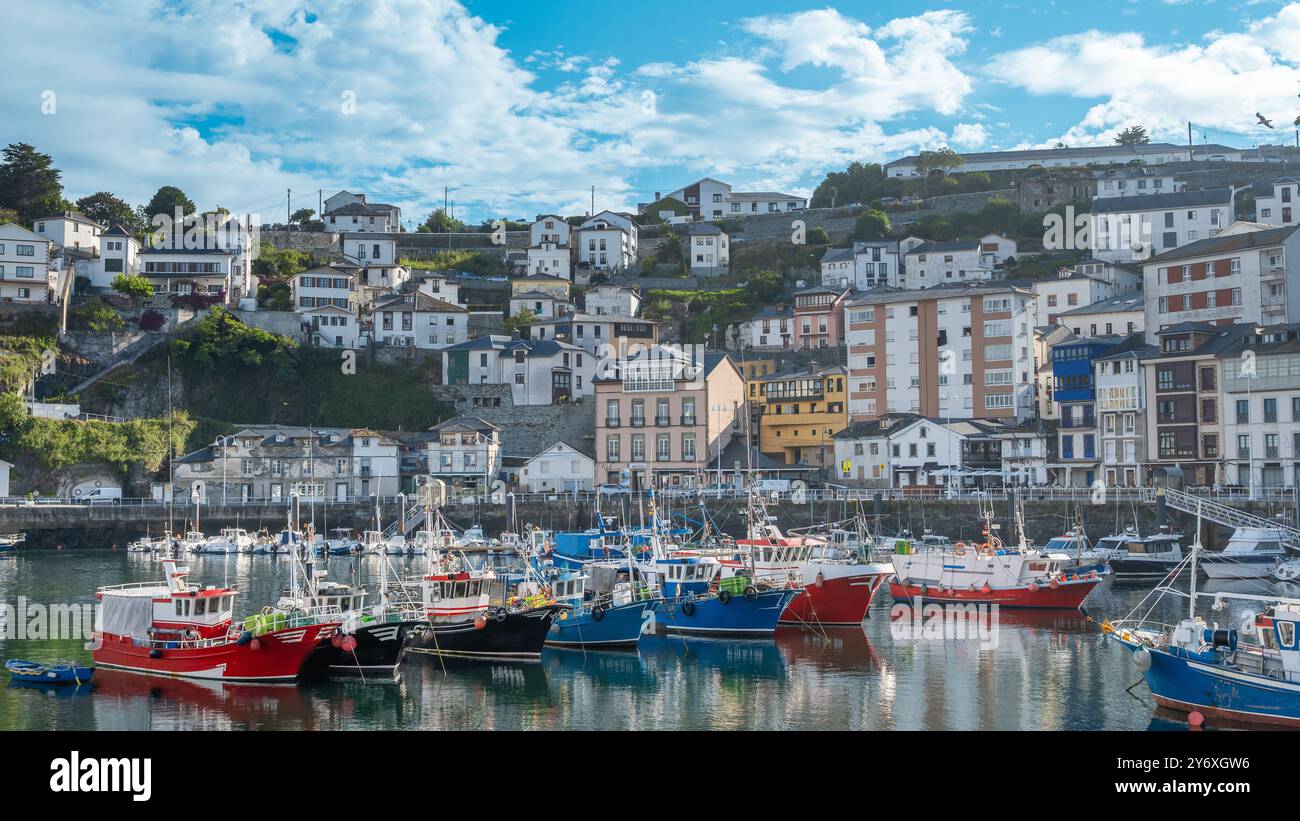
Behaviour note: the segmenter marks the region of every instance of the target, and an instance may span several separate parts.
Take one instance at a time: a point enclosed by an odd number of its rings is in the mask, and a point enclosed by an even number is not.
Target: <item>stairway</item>
[[[1202,518],[1226,527],[1237,528],[1245,527],[1270,529],[1278,532],[1283,546],[1294,551],[1300,551],[1300,528],[1250,513],[1228,505],[1202,498],[1196,495],[1170,488],[1162,488],[1156,492],[1165,496],[1167,506],[1183,512],[1195,515],[1199,513]]]

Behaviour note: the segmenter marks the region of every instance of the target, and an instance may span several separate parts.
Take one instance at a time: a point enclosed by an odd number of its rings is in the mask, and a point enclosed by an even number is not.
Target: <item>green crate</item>
[[[719,580],[719,588],[728,592],[733,595],[740,595],[751,582],[748,578],[741,576],[734,576],[725,578]]]

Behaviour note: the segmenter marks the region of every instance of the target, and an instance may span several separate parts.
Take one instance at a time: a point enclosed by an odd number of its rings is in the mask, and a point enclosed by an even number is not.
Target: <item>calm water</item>
[[[1124,692],[1140,675],[1124,650],[1106,641],[1084,614],[1001,611],[996,647],[985,647],[976,639],[899,639],[891,631],[888,591],[879,596],[862,628],[829,629],[824,635],[783,627],[773,640],[702,640],[645,636],[638,652],[605,653],[547,650],[539,664],[443,664],[423,656],[406,661],[399,683],[329,683],[300,686],[235,686],[150,678],[98,670],[92,691],[43,691],[0,684],[0,729],[900,729],[1139,729],[1183,726],[1166,714],[1155,714],[1145,684]],[[0,605],[16,606],[18,596],[45,603],[92,603],[94,586],[161,578],[154,558],[110,551],[29,552],[0,562]],[[273,602],[288,579],[288,562],[270,557],[198,557],[190,560],[194,583],[237,585],[245,610]],[[1089,597],[1088,610],[1097,619],[1122,616],[1148,592],[1149,584],[1107,580]],[[0,640],[0,658],[89,659],[79,641]],[[330,576],[340,580],[374,579],[380,558],[330,560]],[[1170,622],[1183,605],[1169,598],[1157,613]],[[1260,582],[1235,582],[1240,592],[1259,592]]]

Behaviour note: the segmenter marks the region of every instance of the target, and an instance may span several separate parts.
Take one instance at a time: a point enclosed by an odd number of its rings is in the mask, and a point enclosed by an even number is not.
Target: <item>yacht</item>
[[[1164,531],[1144,537],[1133,531],[1102,538],[1096,544],[1095,549],[1101,559],[1107,561],[1116,576],[1165,576],[1183,561],[1182,535]]]
[[[1205,552],[1198,557],[1199,567],[1212,579],[1267,578],[1279,563],[1285,561],[1287,554],[1282,545],[1282,533],[1275,529],[1250,527],[1242,527],[1236,529],[1222,552]]]

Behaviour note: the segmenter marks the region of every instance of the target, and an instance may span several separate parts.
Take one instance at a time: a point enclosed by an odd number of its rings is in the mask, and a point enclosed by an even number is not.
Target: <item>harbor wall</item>
[[[120,547],[148,532],[158,534],[167,528],[167,510],[160,506],[74,506],[0,507],[0,533],[26,532],[29,538],[22,549]],[[449,522],[462,527],[479,523],[490,536],[512,526],[520,528],[530,524],[553,530],[578,530],[593,526],[594,508],[590,501],[556,498],[550,501],[531,500],[518,504],[512,518],[504,505],[454,504],[444,510]],[[905,528],[919,534],[927,529],[954,539],[971,540],[979,537],[979,509],[974,501],[930,501],[902,500],[883,503],[883,513],[873,526],[889,534]],[[201,509],[201,528],[211,536],[223,527],[278,530],[285,520],[285,505],[210,505]],[[1158,526],[1154,506],[1127,503],[1121,509],[1114,505],[1082,505],[1084,528],[1092,541],[1136,524],[1143,533],[1151,532]],[[1040,545],[1064,532],[1079,507],[1062,501],[1026,501],[1025,526],[1031,542]],[[854,515],[858,503],[824,502],[797,504],[786,501],[768,507],[785,529],[839,520]],[[317,527],[334,527],[367,528],[374,511],[369,501],[318,507]],[[743,530],[744,502],[729,499],[704,501],[715,528],[738,536]],[[602,514],[626,521],[640,521],[636,499],[626,503],[602,501]],[[1231,533],[1208,523],[1201,537],[1208,548],[1222,547]],[[1190,536],[1195,523],[1193,517],[1170,510],[1170,526]],[[995,508],[1005,539],[1012,540],[1009,503],[1003,500]],[[699,503],[674,504],[669,509],[699,522]],[[1262,503],[1243,503],[1241,508],[1265,516],[1277,514]],[[183,530],[187,513],[178,505],[175,512],[176,530]],[[862,511],[874,518],[874,504],[866,502]],[[394,505],[386,505],[386,515],[396,516]]]

